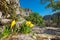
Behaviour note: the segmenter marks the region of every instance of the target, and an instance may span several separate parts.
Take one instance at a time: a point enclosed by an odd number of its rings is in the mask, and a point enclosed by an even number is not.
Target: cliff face
[[[1,16],[5,15],[6,17],[9,13],[11,17],[14,15],[16,16],[17,14],[20,14],[19,8],[20,8],[20,3],[19,3],[19,0],[0,0],[0,14],[2,13],[2,15],[0,15]],[[2,10],[2,11],[1,11]],[[16,15],[15,14],[16,14]]]
[[[6,23],[4,22],[8,23],[6,22],[11,21],[9,19],[13,19],[12,20],[15,19],[18,14],[20,14],[20,9],[19,11],[20,5],[19,0],[0,0],[0,15],[1,21],[0,19],[1,23]],[[8,18],[8,19],[7,19],[7,18]]]
[[[51,20],[52,15],[46,15],[42,18],[45,20]]]
[[[16,4],[20,6],[19,0],[6,0],[9,4],[12,3]]]
[[[10,4],[11,2],[13,6],[14,4],[14,8],[16,8],[16,14],[20,14],[19,8],[20,6],[19,0],[9,0]]]

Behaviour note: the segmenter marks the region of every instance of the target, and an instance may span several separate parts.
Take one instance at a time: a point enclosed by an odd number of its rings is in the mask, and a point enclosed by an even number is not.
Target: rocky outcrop
[[[6,4],[3,5],[6,5],[7,8],[6,13],[5,12],[4,9],[2,11],[0,11],[0,18],[1,20],[0,20],[2,23],[6,23],[10,21],[10,19],[6,19],[13,16],[13,17],[16,17],[16,15],[18,15],[19,14],[20,15],[20,11],[19,8],[20,8],[20,3],[19,3],[19,0],[3,0],[3,1],[1,0],[3,2],[5,1]],[[3,12],[4,12],[4,15],[3,15]],[[5,6],[4,7],[5,8]],[[2,3],[3,4],[3,3]],[[1,8],[1,7],[0,7]],[[1,10],[1,9],[0,10]],[[15,13],[15,14],[14,13]]]
[[[52,15],[46,15],[42,18],[45,20],[51,20]]]
[[[1,11],[3,15],[7,16],[9,13],[11,15],[17,13],[15,14],[20,14],[20,9],[19,11],[20,5],[20,4],[19,0],[0,0],[1,4],[0,2],[0,11]],[[3,3],[4,3],[4,4],[3,5]]]
[[[16,14],[20,14],[20,9],[19,11],[20,5],[20,4],[19,0],[9,0],[12,4],[15,9],[16,7]]]
[[[5,24],[11,22],[11,19],[3,19],[2,18],[1,23]]]

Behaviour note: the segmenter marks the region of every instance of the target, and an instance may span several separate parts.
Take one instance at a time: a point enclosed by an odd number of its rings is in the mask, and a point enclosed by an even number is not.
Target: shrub
[[[36,25],[40,26],[42,24],[43,27],[43,23],[44,21],[42,16],[41,16],[37,13],[32,13],[27,17],[26,15],[24,18],[29,21],[30,21]]]
[[[22,24],[21,27],[20,32],[25,34],[30,33],[31,29],[30,31],[30,27],[25,24]]]
[[[26,34],[31,32],[31,28],[34,26],[31,21],[27,21],[21,25],[20,32]]]

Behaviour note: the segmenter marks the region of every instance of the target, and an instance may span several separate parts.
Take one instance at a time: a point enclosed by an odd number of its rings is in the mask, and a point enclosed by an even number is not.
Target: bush
[[[30,21],[36,25],[41,26],[43,26],[43,21],[44,23],[43,17],[41,16],[37,13],[32,13],[27,17],[25,16],[24,18],[29,21]]]
[[[31,32],[29,25],[28,27],[25,23],[21,25],[21,27],[20,32],[24,34],[30,33],[30,30]]]
[[[20,32],[26,34],[31,32],[31,28],[35,25],[34,24],[33,25],[31,21],[27,21],[21,25]]]

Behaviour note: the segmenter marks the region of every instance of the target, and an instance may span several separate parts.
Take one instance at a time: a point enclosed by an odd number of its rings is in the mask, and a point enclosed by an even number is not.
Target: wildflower
[[[34,25],[30,22],[32,21],[26,21],[26,25],[32,28]]]
[[[26,25],[28,26],[32,23],[30,21],[26,21]]]
[[[11,29],[16,23],[16,21],[14,19],[11,24]]]
[[[34,25],[32,24],[30,24],[31,29]]]
[[[30,25],[31,23],[31,21],[27,21],[29,22]]]

